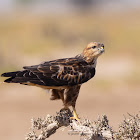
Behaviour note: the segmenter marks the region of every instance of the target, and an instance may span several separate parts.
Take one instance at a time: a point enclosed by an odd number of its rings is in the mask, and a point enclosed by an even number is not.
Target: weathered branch
[[[87,119],[82,120],[78,121],[74,120],[70,120],[70,117],[73,115],[71,114],[70,110],[62,111],[58,112],[56,116],[47,115],[46,118],[44,118],[32,119],[32,125],[31,132],[27,134],[26,139],[27,140],[44,140],[56,132],[56,130],[63,126],[68,127],[69,127],[68,134],[71,135],[75,134],[80,135],[80,138],[84,140],[129,140],[129,139],[133,140],[137,139],[138,140],[140,139],[140,119],[137,113],[136,117],[129,114],[129,118],[124,120],[122,124],[120,125],[119,130],[118,132],[113,131],[111,127],[109,125],[108,120],[106,115],[104,115],[101,117],[99,117],[97,121],[93,122]]]

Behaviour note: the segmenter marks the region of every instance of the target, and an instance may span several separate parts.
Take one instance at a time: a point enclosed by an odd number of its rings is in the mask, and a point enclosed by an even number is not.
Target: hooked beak
[[[100,46],[102,47],[100,49],[102,54],[104,51],[104,46]]]

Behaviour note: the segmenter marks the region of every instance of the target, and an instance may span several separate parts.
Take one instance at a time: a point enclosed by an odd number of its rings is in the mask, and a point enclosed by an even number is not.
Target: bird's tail
[[[8,72],[1,74],[1,77],[15,77],[16,75],[19,71],[15,71],[17,72]]]
[[[7,79],[3,82],[10,83],[18,83],[26,85],[29,85],[29,83],[38,84],[38,85],[42,85],[45,84],[41,81],[39,79],[36,75],[36,74],[31,71],[27,70],[21,70],[23,71],[19,71],[11,72],[4,73],[0,76],[4,77],[8,77],[8,79]]]
[[[17,73],[19,73],[19,71],[14,71],[16,72],[8,72],[1,74],[1,77],[10,77],[3,82],[11,83],[13,81],[11,80],[15,78]]]

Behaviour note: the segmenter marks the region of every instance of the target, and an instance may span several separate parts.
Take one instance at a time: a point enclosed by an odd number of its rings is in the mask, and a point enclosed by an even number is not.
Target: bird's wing
[[[3,73],[2,76],[7,77],[11,77],[7,79],[6,78],[5,82],[12,83],[17,83],[26,84],[30,85],[30,83],[46,86],[70,86],[74,85],[81,84],[87,81],[93,77],[95,73],[95,69],[93,66],[89,65],[82,59],[77,58],[75,57],[76,58],[71,58],[59,59],[42,63],[38,65],[30,66],[25,66],[23,71],[19,71],[13,72]]]
[[[24,69],[29,70],[27,71],[31,71],[38,77],[38,81],[39,80],[47,86],[59,86],[70,85],[74,85],[83,83],[87,81],[94,76],[95,72],[95,68],[94,68],[86,63],[84,60],[76,58],[66,58],[64,59],[59,59],[52,61],[45,62],[39,65],[31,66],[24,67]]]

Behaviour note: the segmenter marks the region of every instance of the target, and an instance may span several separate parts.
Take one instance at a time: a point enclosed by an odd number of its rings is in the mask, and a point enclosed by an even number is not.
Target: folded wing
[[[92,78],[95,74],[95,68],[92,66],[87,64],[83,59],[75,58],[67,58],[63,59],[59,59],[52,61],[45,62],[41,64],[32,66],[28,66],[22,67],[26,70],[15,72],[1,74],[3,75],[1,76],[10,77],[10,78],[4,81],[7,82],[12,83],[10,82],[16,83],[27,84],[31,83],[46,86],[63,86],[68,85],[70,86],[84,83],[85,82]]]

